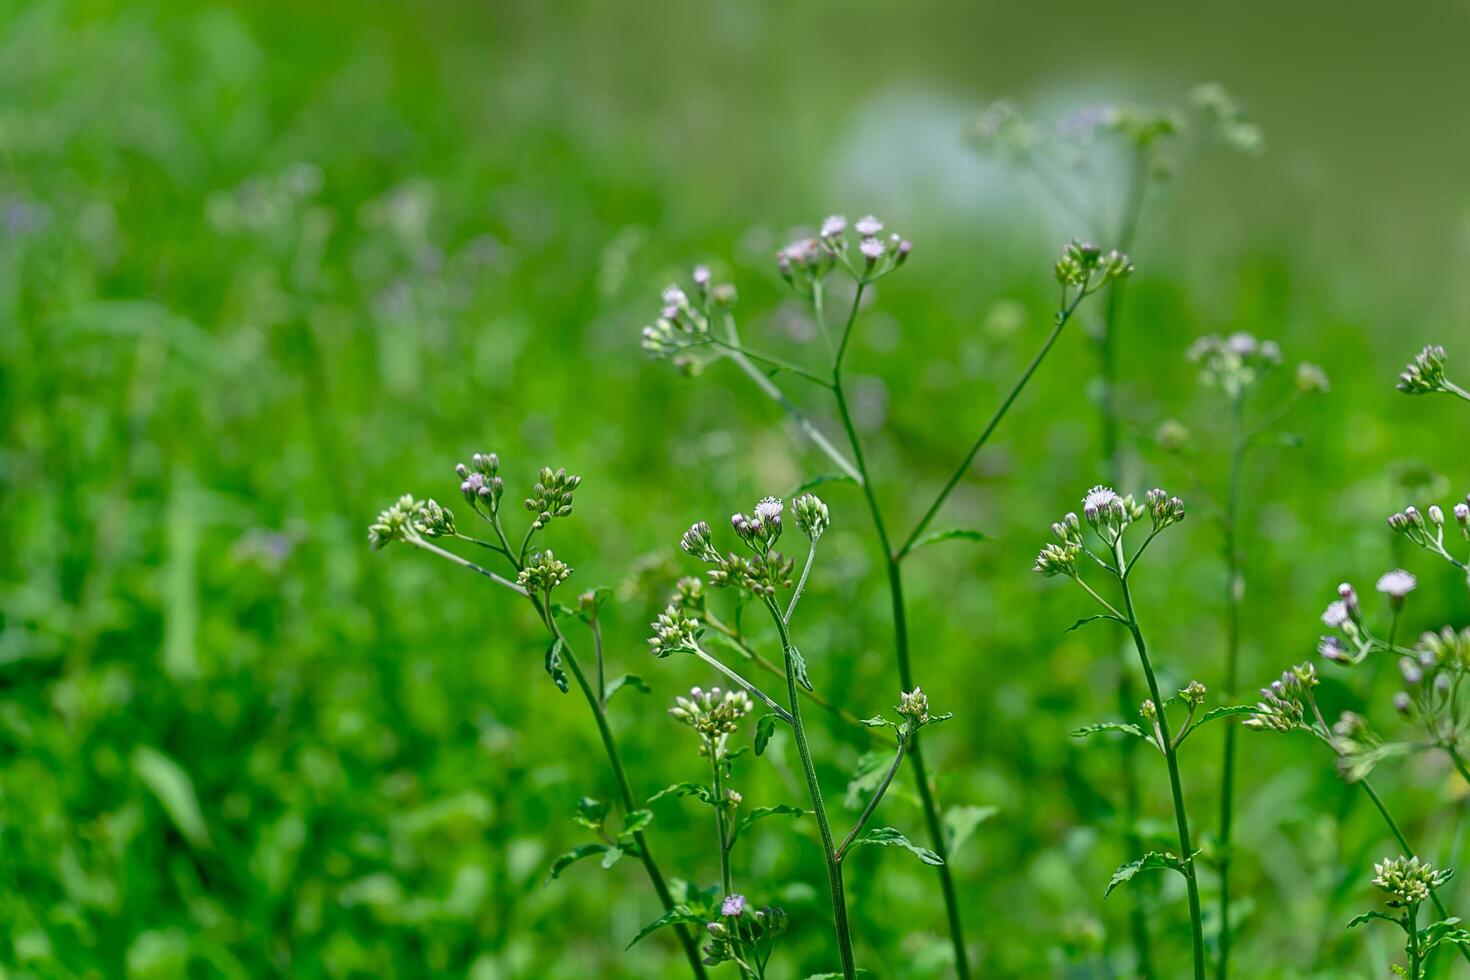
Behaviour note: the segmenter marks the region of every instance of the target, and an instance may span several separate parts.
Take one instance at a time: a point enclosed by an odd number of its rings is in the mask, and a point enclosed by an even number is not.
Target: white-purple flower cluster
[[[777,267],[784,279],[803,292],[811,291],[814,282],[822,279],[835,267],[842,266],[857,282],[873,283],[904,263],[912,250],[911,243],[897,234],[884,235],[884,223],[873,215],[867,215],[850,224],[845,216],[833,214],[822,222],[817,237],[798,238],[777,252]],[[856,235],[856,241],[848,233],[850,228]]]

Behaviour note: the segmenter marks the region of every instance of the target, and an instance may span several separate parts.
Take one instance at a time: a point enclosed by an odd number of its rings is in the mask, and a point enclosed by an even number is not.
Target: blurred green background
[[[1024,172],[971,152],[964,128],[989,101],[1006,95],[1041,119],[1109,100],[1178,105],[1195,83],[1218,80],[1244,101],[1266,134],[1261,156],[1209,155],[1149,202],[1119,347],[1132,488],[1162,483],[1194,502],[1222,481],[1219,407],[1183,354],[1200,333],[1247,329],[1328,370],[1334,389],[1289,418],[1303,446],[1256,455],[1246,501],[1245,676],[1263,681],[1311,652],[1331,589],[1402,563],[1421,574],[1414,628],[1470,618],[1461,582],[1389,538],[1386,513],[1470,490],[1462,405],[1393,391],[1401,364],[1431,340],[1470,360],[1465,4],[1000,5],[959,3],[128,3],[23,1],[0,9],[0,968],[6,977],[677,977],[683,964],[669,935],[621,950],[658,908],[636,864],[580,866],[543,887],[550,858],[584,839],[569,819],[577,796],[611,794],[586,706],[546,682],[540,626],[515,598],[416,552],[368,553],[365,526],[402,491],[458,503],[453,465],[479,449],[499,451],[513,495],[546,462],[584,475],[576,514],[550,540],[577,571],[567,588],[611,585],[610,670],[643,674],[654,693],[620,695],[613,716],[639,793],[700,775],[692,739],[664,713],[676,692],[713,679],[689,660],[650,661],[645,625],[686,563],[674,545],[692,519],[723,517],[827,469],[728,364],[690,381],[637,349],[661,287],[701,260],[738,284],[746,340],[797,356],[805,326],[770,259],[789,231],[835,211],[879,214],[916,244],[913,260],[882,286],[856,337],[851,369],[883,499],[908,525],[1039,342],[1055,297],[1049,269],[1063,240],[1106,233],[1046,197]],[[1062,340],[940,521],[985,529],[991,540],[926,548],[908,567],[917,674],[953,721],[926,741],[944,803],[998,808],[954,862],[979,975],[1103,977],[1125,968],[1127,896],[1101,897],[1124,852],[1113,819],[1117,754],[1066,735],[1113,712],[1110,638],[1062,630],[1088,610],[1079,594],[1028,572],[1048,525],[1101,476],[1085,322]],[[1245,734],[1241,743],[1238,976],[1382,976],[1391,937],[1341,927],[1370,902],[1369,863],[1392,850],[1375,818],[1308,742]],[[886,593],[857,491],[831,486],[834,532],[807,598],[799,638],[820,689],[866,716],[896,702]],[[1220,682],[1219,534],[1201,518],[1160,544],[1142,584],[1142,613],[1170,681]],[[848,870],[861,961],[882,977],[945,976],[947,951],[933,873],[897,854],[861,854]],[[806,834],[768,830],[747,845],[742,878],[793,914],[779,976],[832,968],[817,851]],[[1379,778],[1426,857],[1454,862],[1466,787],[1426,757]],[[718,878],[702,811],[667,801],[649,831],[667,871],[706,884]],[[1213,828],[1220,728],[1192,740],[1186,787],[1199,831]],[[739,776],[748,800],[797,803],[789,744]],[[1169,976],[1188,955],[1181,895],[1145,888]],[[821,719],[817,749],[838,789],[864,740]],[[1151,447],[1154,427],[1171,416],[1195,429],[1198,449],[1187,468]],[[1323,700],[1385,719],[1387,697],[1332,679]],[[909,786],[885,805],[885,822],[923,834]],[[1148,770],[1150,828],[1168,834],[1163,772]],[[1115,210],[1121,183],[1105,172],[1085,193]]]

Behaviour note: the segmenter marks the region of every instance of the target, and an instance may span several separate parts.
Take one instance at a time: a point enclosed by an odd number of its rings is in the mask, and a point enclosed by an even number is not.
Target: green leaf
[[[605,870],[611,868],[623,856],[624,852],[622,848],[617,846],[613,846],[606,849],[600,866]]]
[[[1169,869],[1185,874],[1183,863],[1178,857],[1168,852],[1149,852],[1142,857],[1119,867],[1114,873],[1105,891],[1105,898],[1119,885],[1130,880],[1142,871]]]
[[[739,823],[731,837],[732,845],[741,833],[755,823],[770,816],[787,815],[799,818],[809,812],[799,807],[783,804],[773,806],[756,808]]]
[[[591,590],[592,599],[591,610],[586,609],[580,602],[575,614],[584,622],[590,623],[596,616],[605,602],[612,594],[613,590],[609,587],[603,586]]]
[[[647,936],[662,928],[681,923],[699,923],[703,924],[705,920],[686,906],[680,905],[669,910],[643,928],[626,947],[630,949]]]
[[[932,850],[914,844],[896,829],[889,827],[881,827],[868,830],[853,841],[851,846],[870,845],[889,847],[897,847],[908,851],[918,857],[923,863],[935,866],[944,865],[944,860]]]
[[[577,804],[577,812],[573,819],[577,823],[594,831],[599,830],[604,824],[609,808],[608,803],[589,797],[581,797]]]
[[[1079,619],[1066,629],[1064,632],[1068,633],[1076,630],[1086,625],[1099,620],[1112,620],[1121,623],[1126,623],[1126,621],[1110,614],[1103,613],[1085,617]]]
[[[545,669],[561,692],[567,694],[569,687],[566,673],[562,670],[560,652],[564,645],[562,638],[558,636],[548,648],[545,657]]]
[[[818,475],[803,482],[789,492],[786,499],[791,499],[805,492],[827,483],[854,482],[852,478],[844,474],[831,473]]]
[[[639,809],[629,812],[623,819],[622,833],[630,835],[641,831],[653,820],[654,814],[650,809]]]
[[[894,724],[881,716],[875,716],[860,721],[861,724],[873,728],[879,728],[888,727]]]
[[[850,809],[857,809],[862,806],[867,796],[877,788],[892,761],[891,753],[869,751],[859,757],[855,771],[848,784],[844,799],[844,805]]]
[[[987,540],[987,535],[977,530],[958,528],[953,528],[931,532],[918,539],[907,550],[911,552],[932,544],[952,540],[964,540],[979,542]]]
[[[140,746],[135,750],[132,760],[134,772],[153,794],[181,835],[192,846],[199,849],[209,849],[212,845],[192,781],[188,773],[171,758],[150,747]]]
[[[1373,920],[1381,920],[1399,924],[1399,920],[1381,911],[1373,910],[1355,916],[1348,924],[1347,928],[1351,929]]]
[[[999,808],[992,806],[978,806],[971,805],[948,808],[943,817],[947,850],[951,858],[974,834],[979,825],[997,813]]]
[[[713,804],[714,798],[712,790],[706,786],[691,782],[682,782],[671,785],[649,797],[647,802],[651,803],[668,796],[678,797],[695,796],[703,802]]]
[[[754,750],[756,755],[762,755],[767,747],[774,732],[778,716],[773,713],[769,713],[762,716],[757,722],[754,743]]]
[[[808,678],[806,665],[803,657],[796,647],[792,646],[789,651],[796,680],[803,687],[810,692],[815,690]]]
[[[610,700],[614,694],[625,687],[629,687],[640,691],[646,694],[652,692],[651,686],[639,676],[632,674],[623,674],[607,682],[604,694],[604,702]]]
[[[552,865],[546,881],[547,883],[558,878],[560,874],[573,864],[588,857],[608,851],[608,846],[600,843],[590,843],[582,845],[567,852],[556,858]]]
[[[1069,733],[1073,738],[1081,738],[1101,733],[1109,733],[1113,732],[1130,734],[1148,741],[1152,741],[1146,733],[1138,726],[1130,723],[1112,722],[1102,722],[1080,728]]]

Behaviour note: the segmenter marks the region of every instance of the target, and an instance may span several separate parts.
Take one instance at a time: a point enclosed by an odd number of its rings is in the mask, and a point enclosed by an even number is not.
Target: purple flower
[[[872,237],[878,235],[884,228],[883,224],[879,219],[872,215],[867,215],[857,221],[854,227],[859,234],[865,237]]]
[[[735,893],[727,896],[723,901],[721,908],[721,914],[725,916],[735,917],[739,916],[743,913],[746,903],[746,898],[741,894]]]
[[[1417,587],[1417,579],[1410,573],[1400,568],[1386,573],[1379,578],[1376,585],[1377,590],[1387,595],[1394,600],[1400,600]]]

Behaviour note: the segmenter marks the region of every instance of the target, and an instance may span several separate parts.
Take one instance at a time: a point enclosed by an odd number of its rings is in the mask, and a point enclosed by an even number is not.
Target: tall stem
[[[792,729],[819,832],[827,874],[837,942],[844,980],[855,980],[856,971],[846,907],[842,872],[803,722],[792,646],[787,626],[779,607],[768,597],[765,601],[778,630],[783,653]]]
[[[1170,732],[1166,708],[1147,651],[1146,645],[1137,621],[1136,613],[1126,575],[1119,575],[1130,631],[1157,714],[1161,738],[1161,748],[1166,758],[1181,853],[1180,857],[1186,880],[1189,904],[1194,961],[1193,977],[1197,980],[1203,980],[1205,973],[1205,958],[1200,900],[1197,877],[1176,752]],[[1114,548],[1119,568],[1123,567],[1124,555],[1120,536]]]
[[[870,479],[862,444],[851,415],[842,381],[843,358],[865,287],[859,283],[845,324],[838,354],[834,357],[832,388],[842,426],[849,442],[855,463],[861,475],[861,487],[879,544],[888,583],[893,623],[895,656],[902,690],[910,691],[914,689],[900,559],[892,547],[883,514]],[[907,754],[910,759],[932,848],[943,862],[937,868],[955,960],[954,964],[958,980],[968,980],[970,973],[957,892],[950,866],[941,813],[927,773],[919,736],[916,732],[910,739]],[[814,293],[814,305],[818,321],[824,323],[820,284]]]
[[[1239,487],[1247,443],[1243,423],[1244,401],[1239,394],[1232,399],[1233,442],[1223,520],[1226,570],[1225,600],[1227,613],[1225,682],[1224,689],[1225,703],[1233,703],[1237,687],[1240,638],[1241,568],[1237,536]],[[1237,726],[1229,725],[1225,730],[1220,812],[1219,903],[1220,931],[1217,980],[1226,980],[1231,942],[1229,874],[1232,862],[1231,842]]]
[[[637,809],[629,782],[601,700],[593,690],[572,649],[554,618],[539,600],[532,599],[550,632],[562,641],[563,659],[592,711],[607,758],[614,776],[625,815]],[[673,910],[675,903],[643,833],[639,831],[634,834],[640,860],[663,908],[667,911]],[[685,925],[681,923],[674,926],[676,934],[695,977],[705,980],[707,973],[695,940]]]
[[[725,812],[725,799],[722,782],[721,763],[714,745],[709,743],[709,749],[713,773],[713,789],[714,793],[717,836],[719,844],[722,888],[722,897],[728,897],[733,890],[729,856],[729,843]]]

